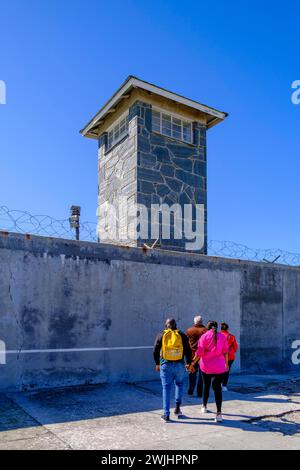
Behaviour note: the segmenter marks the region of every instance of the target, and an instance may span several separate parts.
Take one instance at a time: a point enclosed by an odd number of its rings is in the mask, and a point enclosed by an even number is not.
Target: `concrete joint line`
[[[131,347],[116,347],[82,348],[66,348],[48,349],[16,350],[6,350],[6,354],[26,354],[57,353],[80,352],[88,352],[113,351],[134,350],[138,350],[153,349],[153,346],[133,346]]]

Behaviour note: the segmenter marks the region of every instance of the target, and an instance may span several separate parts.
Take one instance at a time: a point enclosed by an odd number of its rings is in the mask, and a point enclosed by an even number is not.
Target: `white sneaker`
[[[225,386],[222,386],[222,391],[227,392],[228,390],[229,389]]]
[[[218,423],[223,421],[222,415],[221,413],[217,413],[216,415],[215,422],[216,422]]]
[[[208,413],[207,408],[207,407],[202,405],[201,409],[201,413],[203,414]]]

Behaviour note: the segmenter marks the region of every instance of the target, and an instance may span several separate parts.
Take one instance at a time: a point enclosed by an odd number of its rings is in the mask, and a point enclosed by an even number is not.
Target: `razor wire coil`
[[[11,210],[5,206],[0,206],[0,231],[13,232],[43,236],[70,239],[75,239],[75,232],[70,227],[69,219],[56,219],[48,215],[32,215],[29,211]],[[278,249],[254,249],[242,244],[229,241],[210,240],[208,243],[208,255],[213,256],[238,259],[253,261],[283,264],[293,266],[300,266],[300,254]],[[97,222],[80,222],[80,240],[84,241],[97,242]]]

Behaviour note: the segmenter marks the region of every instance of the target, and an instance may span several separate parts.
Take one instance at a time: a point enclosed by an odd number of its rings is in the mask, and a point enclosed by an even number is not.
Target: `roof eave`
[[[133,76],[129,76],[117,91],[105,104],[100,110],[88,123],[80,132],[83,136],[95,139],[99,136],[91,130],[102,120],[103,120],[112,109],[117,106],[124,96],[133,88],[139,88],[179,103],[197,110],[213,118],[208,121],[207,127],[209,128],[224,120],[228,115],[228,113],[217,110],[169,91],[147,82],[145,82]]]
[[[224,121],[224,120],[228,115],[228,113],[225,113],[225,117],[223,119],[217,118],[215,117],[208,121],[207,124],[207,128],[209,129],[220,123]]]
[[[108,111],[120,101],[127,90],[128,92],[131,87],[132,78],[130,75],[112,97],[108,100],[95,116],[90,120],[84,128],[79,131],[84,136],[89,137],[88,133],[100,120],[104,118]]]

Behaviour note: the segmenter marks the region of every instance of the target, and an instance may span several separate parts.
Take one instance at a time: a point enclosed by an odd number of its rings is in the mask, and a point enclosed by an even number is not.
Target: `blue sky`
[[[143,1],[131,0],[115,1],[43,0],[11,1],[1,0],[0,7],[0,77],[7,84],[7,105],[0,105],[0,205],[61,218],[67,217],[70,204],[82,205],[83,220],[95,220],[97,197],[97,142],[80,137],[79,130],[111,95],[127,76],[131,74],[230,113],[228,120],[208,132],[208,158],[209,238],[234,241],[258,248],[280,248],[300,252],[299,229],[300,172],[299,143],[300,106],[291,104],[291,83],[300,78],[300,62],[299,57],[300,31],[299,27],[300,5],[293,2],[263,1]]]

